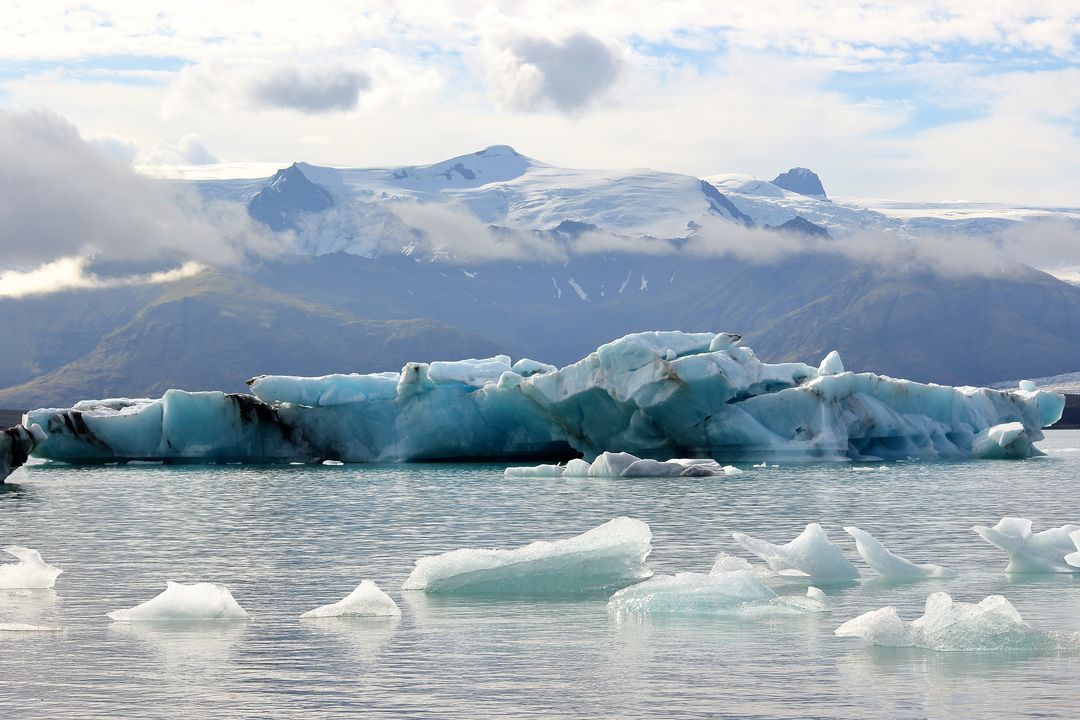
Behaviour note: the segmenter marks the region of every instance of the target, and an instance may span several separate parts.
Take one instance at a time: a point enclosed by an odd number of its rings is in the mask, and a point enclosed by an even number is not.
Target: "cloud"
[[[351,110],[356,108],[361,93],[371,87],[371,78],[367,73],[342,67],[308,66],[280,66],[267,69],[262,76],[250,81],[248,92],[249,98],[256,106],[271,109],[291,109],[310,114]]]
[[[81,137],[75,127],[58,115],[44,111],[18,112],[0,110],[0,186],[6,190],[0,194],[0,271],[35,271],[37,281],[76,282],[83,267],[80,259],[91,256],[104,261],[136,261],[171,266],[191,260],[217,265],[237,264],[256,256],[267,256],[283,251],[292,238],[274,236],[249,218],[242,205],[205,201],[198,195],[137,174],[128,165],[112,159]],[[29,282],[26,277],[7,275],[8,282]],[[65,263],[49,265],[66,258]]]
[[[183,136],[176,144],[160,143],[153,148],[146,152],[137,154],[137,163],[141,165],[206,165],[218,163],[219,159],[208,149],[198,134],[193,133]]]
[[[72,256],[45,263],[29,271],[7,270],[0,271],[0,297],[11,297],[15,298],[74,289],[91,289],[166,283],[194,276],[207,269],[201,263],[189,261],[171,270],[121,277],[101,277],[87,270],[91,258]]]
[[[566,113],[580,113],[605,93],[617,79],[622,63],[618,51],[600,40],[584,32],[577,32],[557,41],[541,37],[516,37],[494,48],[488,58],[489,83],[497,99],[511,109],[530,112],[553,108]]]

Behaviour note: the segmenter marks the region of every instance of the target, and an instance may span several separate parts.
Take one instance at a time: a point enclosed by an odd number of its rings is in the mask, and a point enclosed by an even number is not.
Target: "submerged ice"
[[[131,608],[119,610],[108,613],[109,618],[121,622],[193,621],[206,620],[239,620],[246,619],[250,616],[236,601],[225,586],[205,582],[190,584],[186,584],[168,581],[166,590],[150,600]]]
[[[38,551],[20,546],[9,546],[2,548],[3,552],[17,559],[18,562],[0,564],[0,589],[47,589],[53,587],[57,578],[63,571],[46,563]]]
[[[901,620],[895,608],[890,606],[866,613],[846,622],[834,631],[837,636],[862,638],[875,645],[894,647],[913,647],[946,652],[1032,650],[1053,646],[1054,640],[1049,636],[1036,630],[1026,623],[1007,599],[999,595],[990,596],[977,603],[956,602],[945,592],[936,592],[927,597],[924,614],[911,622]]]
[[[651,531],[646,523],[621,516],[573,538],[554,541],[536,541],[516,549],[461,549],[417,560],[413,571],[403,585],[403,590],[420,590],[430,593],[449,593],[498,596],[571,596],[613,591],[652,576],[646,562],[651,549]]]
[[[1060,418],[1065,396],[1028,387],[1007,390],[929,385],[845,370],[839,356],[832,353],[818,366],[796,363],[764,364],[732,334],[645,331],[605,344],[579,362],[560,368],[504,356],[475,360],[407,364],[400,372],[312,377],[260,376],[248,381],[253,395],[169,390],[161,399],[118,399],[81,402],[71,408],[33,410],[25,419],[26,426],[40,425],[48,435],[33,452],[41,457],[72,462],[147,460],[225,462],[417,461],[480,458],[562,458],[583,454],[588,474],[631,472],[630,453],[641,463],[637,476],[695,471],[679,460],[677,466],[643,463],[681,458],[713,458],[720,461],[948,459],[1032,456],[1040,452],[1031,444],[1043,437],[1040,430]]]

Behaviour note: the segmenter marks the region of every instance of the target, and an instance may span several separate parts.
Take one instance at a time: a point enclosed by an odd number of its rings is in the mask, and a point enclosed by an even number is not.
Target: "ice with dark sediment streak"
[[[956,573],[937,564],[917,564],[893,553],[871,534],[853,526],[848,526],[843,529],[855,539],[858,553],[869,566],[886,578],[897,580],[909,580],[934,577],[952,577]]]
[[[150,600],[131,608],[118,610],[108,613],[108,618],[122,622],[151,622],[225,620],[246,620],[250,616],[237,602],[225,586],[206,582],[187,584],[168,581],[166,590]]]
[[[4,482],[9,475],[25,463],[37,445],[46,439],[46,435],[39,425],[32,423],[25,426],[18,426],[0,430],[0,483]]]
[[[604,453],[612,453],[593,473],[629,472],[619,452],[656,462],[689,457],[729,462],[824,461],[1027,457],[1041,453],[1033,444],[1061,416],[1065,396],[1027,386],[1011,390],[928,385],[867,373],[849,373],[832,353],[818,367],[801,363],[766,364],[729,334],[644,331],[607,343],[576,363],[557,369],[536,362],[511,362],[508,356],[451,362],[409,362],[399,372],[315,377],[259,376],[249,381],[252,395],[170,390],[160,399],[118,399],[86,401],[69,408],[33,410],[23,419],[26,426],[40,425],[48,436],[33,451],[39,457],[78,463],[143,460],[199,462],[357,462],[474,459],[565,458],[579,452],[589,464]],[[678,469],[641,465],[642,473]],[[564,476],[576,477],[579,469],[568,464]]]
[[[819,588],[809,587],[805,596],[782,596],[766,585],[756,573],[746,568],[718,573],[679,573],[675,575],[660,575],[618,591],[608,601],[609,612],[620,618],[632,618],[638,616],[686,615],[728,615],[751,616],[799,614],[832,610],[832,602]]]
[[[0,549],[5,553],[16,558],[18,562],[0,564],[0,589],[47,589],[53,587],[57,578],[63,571],[59,568],[47,564],[38,551],[20,546],[8,546]]]
[[[829,539],[823,528],[816,522],[807,525],[803,532],[793,540],[783,545],[779,545],[738,532],[733,533],[733,537],[740,546],[764,560],[774,571],[788,573],[795,572],[806,576],[810,581],[824,583],[850,582],[860,577],[859,571]]]
[[[447,593],[495,596],[571,596],[613,591],[652,576],[646,562],[651,549],[651,531],[646,523],[621,516],[577,536],[555,541],[540,540],[516,549],[461,549],[417,560],[415,568],[403,585],[403,590],[420,590],[429,593]]]
[[[837,636],[862,638],[875,645],[891,647],[912,647],[944,652],[1015,651],[1047,651],[1080,648],[1077,637],[1040,632],[1026,623],[1008,600],[1001,595],[992,595],[977,603],[957,602],[944,592],[936,592],[927,597],[924,614],[911,622],[901,620],[895,608],[890,606],[866,613],[844,623],[834,631]]]
[[[301,619],[364,617],[397,617],[401,615],[401,611],[392,598],[380,589],[376,583],[370,580],[364,580],[348,596],[337,602],[316,608],[301,615]]]
[[[505,477],[592,477],[615,478],[684,477],[710,477],[741,474],[742,470],[730,465],[722,465],[711,459],[678,458],[662,461],[640,458],[632,454],[603,452],[591,463],[581,460],[572,460],[565,466],[548,464],[530,467],[509,467],[504,472]]]
[[[1069,573],[1080,572],[1080,567],[1072,566],[1065,557],[1078,550],[1071,534],[1080,531],[1080,526],[1069,524],[1035,533],[1032,532],[1032,520],[1005,516],[994,527],[976,526],[972,528],[981,538],[1007,552],[1010,559],[1004,572],[1013,573]]]

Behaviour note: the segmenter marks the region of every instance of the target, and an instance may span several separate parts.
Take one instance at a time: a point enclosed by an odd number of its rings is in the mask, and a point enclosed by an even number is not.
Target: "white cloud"
[[[77,289],[95,289],[137,285],[166,283],[194,276],[204,271],[206,266],[194,261],[189,261],[171,270],[118,277],[102,277],[87,270],[92,258],[72,256],[60,258],[27,271],[0,270],[0,297],[21,297]]]
[[[219,159],[208,149],[199,135],[195,133],[190,133],[180,138],[176,144],[160,143],[148,151],[138,153],[135,159],[138,165],[206,165],[218,163]]]
[[[306,113],[318,113],[336,111],[348,111],[356,108],[361,93],[370,87],[371,77],[363,72],[341,67],[314,67],[280,66],[268,69],[262,76],[253,80],[248,89],[249,98],[256,106],[271,109],[291,109]]]

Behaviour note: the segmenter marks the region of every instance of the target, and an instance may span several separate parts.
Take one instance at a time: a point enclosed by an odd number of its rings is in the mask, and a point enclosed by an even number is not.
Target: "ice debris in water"
[[[651,551],[651,531],[646,523],[621,516],[573,538],[555,541],[537,541],[516,549],[461,549],[417,560],[415,568],[403,585],[403,590],[423,590],[429,593],[452,593],[500,596],[542,596],[577,595],[617,589],[652,576],[645,560]]]
[[[726,333],[643,332],[606,343],[576,363],[557,369],[503,357],[449,362],[408,362],[399,372],[315,377],[260,376],[248,381],[253,395],[169,390],[161,399],[115,399],[80,402],[71,408],[34,410],[26,414],[25,426],[40,425],[48,436],[33,449],[37,457],[73,462],[181,459],[208,462],[314,462],[327,458],[350,462],[394,462],[469,458],[562,457],[575,450],[591,461],[606,451],[660,459],[680,454],[731,462],[824,461],[1026,457],[1042,453],[1032,444],[1062,415],[1064,395],[1035,389],[998,390],[921,384],[868,373],[844,372],[839,357],[831,354],[819,365],[763,362]],[[564,476],[578,476],[568,465]]]
[[[505,470],[505,477],[625,477],[708,477],[741,474],[741,470],[733,466],[720,464],[713,460],[682,458],[661,461],[640,458],[629,453],[603,452],[591,463],[578,459],[569,461],[566,466],[554,465],[543,465],[532,467],[512,467]]]
[[[380,589],[376,583],[370,580],[363,580],[357,588],[340,601],[317,608],[302,614],[301,618],[375,617],[396,617],[401,615],[401,611],[392,598]]]
[[[904,580],[934,577],[950,577],[956,574],[952,571],[937,564],[917,564],[895,554],[869,533],[854,526],[848,526],[843,529],[855,539],[858,553],[867,564],[884,577],[891,579]]]
[[[736,531],[732,536],[739,545],[767,562],[771,569],[779,572],[796,571],[807,576],[812,580],[823,583],[843,582],[855,580],[860,576],[858,569],[844,556],[840,548],[830,542],[826,533],[818,523],[810,523],[798,537],[784,545],[777,545]]]
[[[48,626],[19,623],[0,623],[0,633],[55,633],[62,632],[63,628],[58,626]]]
[[[1070,538],[1074,544],[1076,551],[1068,553],[1064,559],[1069,565],[1080,570],[1080,528],[1069,533]]]
[[[675,575],[661,575],[618,591],[609,599],[608,610],[619,617],[651,615],[754,615],[797,614],[832,610],[831,601],[818,588],[810,587],[805,597],[783,597],[769,587],[751,570],[740,569],[719,573],[679,573]]]
[[[186,584],[168,581],[166,590],[150,600],[132,608],[110,612],[107,616],[115,621],[130,622],[220,620],[237,620],[246,619],[250,616],[236,601],[226,587],[211,583],[202,583]]]
[[[911,622],[902,622],[894,606],[890,606],[866,613],[846,622],[834,631],[837,636],[862,638],[876,645],[895,647],[913,647],[945,652],[1031,650],[1054,644],[1053,639],[1028,625],[1005,597],[994,594],[977,603],[956,602],[945,592],[936,592],[927,597],[924,615]]]
[[[1070,535],[1080,529],[1077,525],[1069,524],[1036,533],[1032,533],[1032,521],[1024,518],[1004,517],[994,527],[976,526],[972,528],[983,539],[1007,552],[1010,558],[1004,572],[1013,573],[1070,573],[1080,571],[1080,567],[1075,567],[1066,561],[1066,556],[1076,551],[1077,547]]]
[[[0,589],[47,589],[53,587],[57,578],[63,571],[44,562],[39,552],[35,550],[19,546],[9,546],[1,549],[6,553],[18,559],[17,563],[6,563],[0,564]]]

